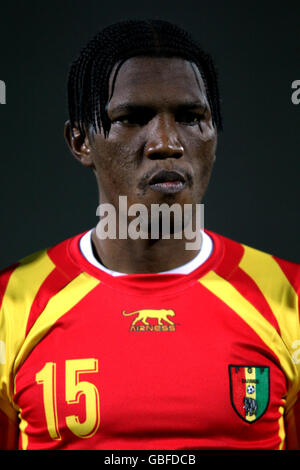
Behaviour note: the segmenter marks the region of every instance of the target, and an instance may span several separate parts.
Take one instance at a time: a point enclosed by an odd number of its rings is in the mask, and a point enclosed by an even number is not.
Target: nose
[[[171,116],[163,115],[154,117],[150,125],[148,140],[145,149],[145,155],[151,159],[174,158],[178,158],[183,157],[184,149],[179,139],[178,133],[176,129],[176,122]]]

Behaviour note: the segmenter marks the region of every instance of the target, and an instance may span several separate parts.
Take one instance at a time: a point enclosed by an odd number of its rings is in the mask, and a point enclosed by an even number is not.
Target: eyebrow
[[[122,103],[115,106],[111,111],[112,114],[118,114],[124,112],[128,113],[133,112],[139,112],[143,111],[156,110],[156,106],[151,104],[131,103]],[[174,111],[188,111],[194,109],[200,109],[203,113],[208,109],[207,104],[199,101],[193,101],[189,102],[183,102],[172,105],[171,108]],[[109,102],[105,107],[106,113],[108,111]]]

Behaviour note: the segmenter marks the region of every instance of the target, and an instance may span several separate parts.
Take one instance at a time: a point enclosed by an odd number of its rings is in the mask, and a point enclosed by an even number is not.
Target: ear
[[[71,152],[76,159],[82,163],[85,167],[94,168],[91,148],[89,140],[87,136],[82,136],[77,127],[73,128],[73,133],[70,125],[70,121],[66,121],[64,129],[64,136],[67,144]]]

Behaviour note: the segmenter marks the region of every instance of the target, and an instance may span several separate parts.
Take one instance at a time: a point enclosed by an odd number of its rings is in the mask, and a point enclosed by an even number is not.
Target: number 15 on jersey
[[[81,396],[85,396],[85,412],[86,417],[84,421],[80,422],[77,415],[70,415],[66,416],[66,425],[74,434],[80,438],[88,438],[93,436],[98,430],[100,423],[100,406],[99,393],[96,386],[90,382],[81,380],[81,376],[86,373],[98,373],[98,359],[89,358],[87,359],[74,359],[65,361],[65,399],[68,404],[78,404]],[[57,400],[56,393],[57,389],[56,382],[56,362],[47,362],[41,370],[36,375],[36,382],[43,386],[43,398],[45,414],[48,430],[50,437],[55,440],[61,440],[61,435],[58,427],[57,404]]]

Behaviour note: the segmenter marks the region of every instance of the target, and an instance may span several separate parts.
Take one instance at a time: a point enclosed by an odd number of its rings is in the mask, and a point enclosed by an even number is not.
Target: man
[[[243,245],[211,232],[201,230],[201,246],[187,250],[186,221],[181,223],[181,239],[174,215],[170,222],[169,237],[163,237],[163,218],[153,219],[147,216],[139,237],[123,234],[133,221],[132,205],[149,210],[156,204],[193,209],[189,220],[194,228],[197,221],[197,211],[210,179],[221,121],[216,73],[210,58],[188,34],[170,23],[155,20],[122,22],[106,28],[89,43],[71,67],[69,82],[69,104],[70,118],[65,127],[66,140],[75,157],[94,172],[98,183],[100,206],[115,208],[117,230],[105,237],[98,226],[46,250],[33,254],[1,273],[1,377],[0,398],[3,447],[26,449],[275,449],[298,448],[299,405],[297,400],[300,386],[299,266]],[[126,197],[127,216],[121,206],[120,197]],[[155,222],[158,226],[158,237],[150,237]],[[100,225],[104,215],[100,210]]]

